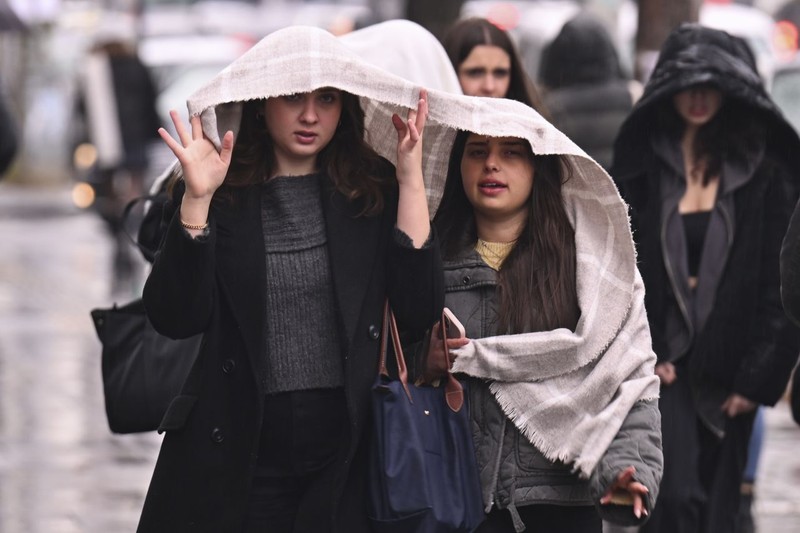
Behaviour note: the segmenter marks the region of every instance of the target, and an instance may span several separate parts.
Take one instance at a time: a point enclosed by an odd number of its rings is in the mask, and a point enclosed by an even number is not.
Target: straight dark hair
[[[764,127],[757,118],[758,114],[745,104],[732,98],[724,97],[722,104],[714,117],[698,129],[693,144],[693,166],[705,162],[702,177],[702,185],[707,186],[712,178],[720,176],[724,160],[744,160],[758,142],[765,137]],[[658,126],[667,132],[668,136],[679,142],[687,126],[684,120],[675,108],[672,97],[668,97],[659,108],[657,119]]]
[[[384,193],[388,188],[396,186],[396,179],[390,169],[391,165],[371,148],[364,139],[364,113],[356,96],[340,90],[342,101],[341,118],[331,141],[318,155],[318,168],[331,179],[336,189],[352,201],[359,200],[363,202],[362,215],[373,215],[381,212],[384,206]],[[270,178],[275,168],[274,146],[263,120],[264,98],[243,103],[241,123],[232,156],[232,160],[223,187],[233,188],[262,183]]]
[[[574,329],[580,314],[577,298],[575,242],[573,229],[569,221],[563,204],[562,185],[570,178],[572,171],[568,161],[562,157],[553,155],[535,155],[528,147],[534,170],[534,179],[526,223],[514,247],[498,273],[497,334],[504,334],[552,330],[558,328]],[[475,246],[478,237],[474,211],[464,191],[461,173],[461,162],[470,132],[460,131],[457,136],[451,153],[443,197],[434,219],[434,224],[441,240],[444,259],[450,259]]]
[[[546,111],[535,85],[524,69],[518,52],[508,33],[496,26],[487,19],[475,17],[457,21],[448,31],[443,38],[443,45],[456,72],[475,47],[480,45],[497,46],[507,53],[510,59],[510,83],[506,98],[521,102],[531,107],[547,118]]]

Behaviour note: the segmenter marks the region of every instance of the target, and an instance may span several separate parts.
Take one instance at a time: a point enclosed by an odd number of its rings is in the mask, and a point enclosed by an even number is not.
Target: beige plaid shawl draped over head
[[[658,397],[658,381],[652,372],[655,360],[643,303],[643,288],[635,263],[635,255],[625,206],[609,176],[576,145],[529,107],[511,100],[470,97],[429,89],[429,117],[424,132],[423,168],[431,215],[436,211],[443,189],[450,149],[458,129],[489,136],[511,136],[527,139],[536,154],[560,154],[571,160],[575,173],[564,186],[565,207],[576,234],[578,299],[582,315],[575,331],[561,330],[477,339],[458,351],[454,370],[493,380],[490,387],[507,415],[547,457],[572,463],[580,474],[588,476],[604,453],[634,402]],[[331,34],[313,27],[289,27],[267,36],[188,99],[189,114],[201,116],[205,133],[218,147],[225,130],[238,131],[243,101],[309,91],[329,86],[358,95],[366,116],[367,141],[379,154],[395,163],[397,137],[390,118],[394,112],[405,118],[407,111],[417,107],[419,88],[414,83],[367,63]]]

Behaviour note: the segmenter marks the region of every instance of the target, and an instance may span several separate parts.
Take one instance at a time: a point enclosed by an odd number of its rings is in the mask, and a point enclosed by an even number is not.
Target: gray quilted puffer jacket
[[[645,503],[648,511],[653,507],[658,491],[656,479],[660,479],[660,472],[655,472],[647,465],[662,465],[661,442],[652,441],[652,435],[661,435],[652,427],[660,427],[660,414],[656,401],[640,402],[627,416],[619,433],[589,479],[581,479],[567,464],[549,461],[525,438],[503,412],[483,379],[469,378],[469,405],[472,420],[474,440],[486,512],[493,507],[509,510],[519,532],[524,527],[518,517],[516,507],[540,503],[566,505],[595,505],[602,518],[623,525],[639,525],[647,518],[636,519],[630,506],[599,505],[599,500],[621,470],[631,465],[636,467],[636,478],[651,490]],[[470,250],[457,259],[444,262],[445,305],[451,309],[464,325],[468,338],[480,338],[495,335],[495,314],[496,272],[487,266],[474,251]]]

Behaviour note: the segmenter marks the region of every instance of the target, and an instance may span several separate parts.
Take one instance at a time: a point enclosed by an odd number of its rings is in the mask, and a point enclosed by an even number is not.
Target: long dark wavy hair
[[[514,247],[498,273],[497,330],[500,334],[550,330],[563,327],[574,330],[580,313],[577,300],[575,239],[563,203],[562,186],[571,176],[572,170],[567,160],[556,155],[536,155],[530,152],[535,174],[526,223]],[[457,135],[450,157],[447,177],[442,200],[434,219],[434,224],[442,242],[443,257],[448,260],[474,246],[478,238],[474,211],[464,191],[461,173],[461,162],[470,132],[462,131]]]
[[[342,111],[339,124],[330,143],[318,154],[317,165],[332,181],[336,189],[351,200],[360,200],[363,204],[362,215],[373,215],[381,212],[384,206],[384,192],[397,184],[388,163],[375,152],[364,140],[364,114],[356,95],[341,91]],[[239,187],[262,183],[271,177],[276,165],[272,140],[263,121],[264,99],[244,102],[240,128],[233,151],[231,164],[222,189]]]
[[[546,111],[536,86],[525,71],[515,45],[508,34],[485,18],[474,17],[457,21],[447,32],[443,39],[443,45],[454,68],[458,71],[459,67],[476,46],[482,45],[497,46],[506,52],[510,58],[510,83],[506,98],[515,100],[523,103],[534,109],[546,118]]]
[[[746,156],[765,134],[764,126],[750,107],[738,100],[723,95],[723,103],[713,118],[699,128],[693,143],[694,167],[704,163],[702,182],[706,187],[712,178],[720,176],[724,160],[744,160]],[[672,139],[679,142],[687,126],[673,104],[673,98],[669,97],[664,99],[657,111],[657,125]]]

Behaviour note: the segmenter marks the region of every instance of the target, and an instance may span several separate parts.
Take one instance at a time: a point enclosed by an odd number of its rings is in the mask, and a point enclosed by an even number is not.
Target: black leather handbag
[[[152,326],[146,316],[142,300],[137,299],[125,305],[91,311],[97,334],[102,344],[102,374],[107,420],[112,433],[131,433],[157,430],[172,400],[178,395],[199,352],[202,335],[176,340],[160,335]]]

